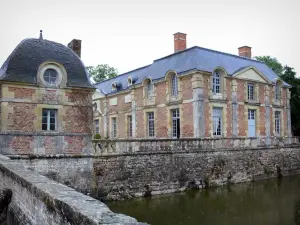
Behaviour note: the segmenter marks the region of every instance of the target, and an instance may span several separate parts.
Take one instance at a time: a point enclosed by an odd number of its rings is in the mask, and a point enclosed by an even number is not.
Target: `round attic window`
[[[47,69],[46,69],[44,73],[43,77],[46,82],[50,84],[55,84],[57,79],[58,75],[57,71],[51,68]]]

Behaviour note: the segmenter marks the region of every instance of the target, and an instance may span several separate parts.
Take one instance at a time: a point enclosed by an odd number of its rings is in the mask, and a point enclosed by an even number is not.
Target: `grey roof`
[[[79,87],[94,88],[89,81],[88,74],[84,65],[79,57],[69,48],[61,44],[54,42],[46,40],[40,39],[24,39],[14,50],[8,58],[0,69],[0,80],[12,81],[28,83],[37,83],[37,71],[41,63],[42,63],[48,60],[52,60],[63,65],[66,70],[68,77],[67,86],[72,87]]]
[[[211,72],[218,67],[224,68],[229,76],[230,76],[241,70],[251,66],[255,67],[260,72],[265,75],[268,79],[272,81],[278,77],[267,65],[262,62],[239,56],[221,52],[196,46],[167,56],[156,60],[150,65],[125,73],[111,79],[95,84],[96,88],[100,89],[107,94],[112,93],[111,88],[111,84],[116,81],[121,82],[122,86],[120,90],[123,90],[128,88],[127,80],[129,76],[134,76],[138,77],[136,84],[141,83],[146,77],[150,77],[153,80],[158,80],[164,77],[169,70],[174,70],[179,75],[183,74],[188,71],[195,70]],[[285,85],[289,85],[285,83]]]

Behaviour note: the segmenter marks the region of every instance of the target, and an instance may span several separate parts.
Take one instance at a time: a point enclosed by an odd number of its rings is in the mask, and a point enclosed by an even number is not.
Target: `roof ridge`
[[[153,61],[155,62],[172,56],[178,54],[194,49],[201,49],[207,51],[213,52],[225,55],[231,56],[233,57],[242,59],[256,62],[261,63],[265,64],[264,63],[264,62],[249,58],[236,55],[229,53],[219,51],[215,50],[202,47],[197,46],[193,46],[193,47],[188,48],[181,51],[176,52],[155,60]]]
[[[98,82],[93,85],[95,85],[106,82],[107,81],[117,78],[118,78],[120,77],[136,71],[143,69],[150,66],[151,65],[153,64],[150,64],[142,67],[140,67],[138,68],[127,72],[123,73],[111,78]]]

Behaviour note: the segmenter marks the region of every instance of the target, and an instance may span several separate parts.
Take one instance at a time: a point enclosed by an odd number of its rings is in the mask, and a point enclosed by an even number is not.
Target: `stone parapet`
[[[7,224],[12,224],[17,225],[21,224],[36,225],[63,225],[67,224],[80,225],[122,224],[133,225],[141,225],[145,223],[138,223],[135,219],[125,215],[113,213],[104,203],[75,191],[75,190],[64,185],[60,184],[41,175],[34,171],[25,168],[17,161],[4,159],[0,159],[0,189],[9,188],[12,190],[13,196],[8,212]]]

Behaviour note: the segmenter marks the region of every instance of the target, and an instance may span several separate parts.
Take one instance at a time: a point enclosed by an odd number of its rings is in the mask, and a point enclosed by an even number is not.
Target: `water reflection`
[[[167,196],[163,196],[133,200],[121,202],[111,202],[107,204],[113,211],[127,214],[136,218],[140,221],[148,222],[153,225],[250,225],[300,225],[300,176],[293,176],[280,179],[276,179],[252,183],[228,186],[206,190],[192,191],[185,193]]]

